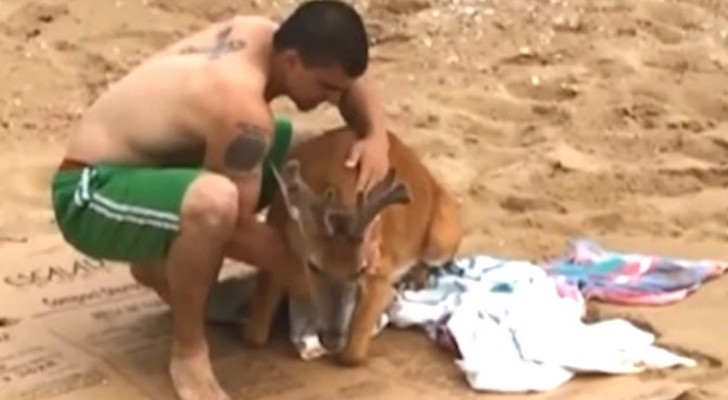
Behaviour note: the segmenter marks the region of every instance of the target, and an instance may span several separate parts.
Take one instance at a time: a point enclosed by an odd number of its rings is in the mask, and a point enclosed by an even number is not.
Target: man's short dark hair
[[[302,4],[286,19],[282,23],[272,39],[275,51],[290,49],[297,50],[305,65],[309,67],[326,67],[339,64],[349,77],[359,77],[366,69],[368,64],[369,50],[367,33],[362,19],[353,7],[339,0],[311,0]]]

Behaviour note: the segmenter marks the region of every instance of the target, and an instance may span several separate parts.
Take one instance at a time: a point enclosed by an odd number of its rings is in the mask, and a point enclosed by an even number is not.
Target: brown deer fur
[[[275,271],[262,271],[258,273],[256,292],[252,301],[250,321],[245,328],[244,337],[249,344],[259,346],[267,342],[274,313],[289,284],[289,293],[303,293],[314,288],[313,281],[322,279],[339,286],[354,283],[359,289],[347,332],[342,333],[343,350],[338,360],[347,365],[359,364],[365,360],[375,323],[393,299],[394,286],[401,277],[415,268],[440,266],[454,257],[461,241],[462,233],[458,207],[453,197],[437,182],[412,149],[391,133],[389,156],[392,174],[369,193],[369,204],[355,194],[356,171],[344,167],[344,161],[356,139],[354,132],[346,127],[330,131],[293,149],[281,174],[284,192],[277,192],[268,211],[267,222],[285,233],[290,246],[309,261],[308,265],[283,266]],[[291,217],[290,211],[298,214],[298,222]],[[289,204],[295,210],[287,209],[285,194]]]

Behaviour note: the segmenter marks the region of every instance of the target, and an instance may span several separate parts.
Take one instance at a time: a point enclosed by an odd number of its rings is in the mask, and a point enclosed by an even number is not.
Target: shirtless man
[[[224,257],[230,257],[262,269],[292,262],[292,257],[276,234],[254,217],[266,204],[272,186],[271,165],[279,165],[292,139],[292,125],[287,120],[274,118],[268,104],[278,96],[288,96],[301,111],[309,111],[325,101],[338,105],[344,120],[362,135],[346,164],[359,169],[359,188],[365,190],[384,177],[388,167],[383,110],[367,82],[368,40],[361,18],[350,6],[335,0],[316,0],[301,4],[281,25],[257,16],[238,17],[216,24],[174,44],[144,62],[108,89],[85,113],[52,183],[53,207],[60,231],[71,246],[92,257],[128,263],[134,279],[154,289],[172,308],[173,340],[169,371],[175,391],[181,399],[228,399],[212,372],[204,326],[204,314],[209,290],[217,277]]]

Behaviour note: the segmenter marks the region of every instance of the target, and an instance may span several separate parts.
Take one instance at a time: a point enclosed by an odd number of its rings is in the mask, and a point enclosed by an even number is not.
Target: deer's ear
[[[332,186],[327,186],[324,191],[323,196],[323,198],[325,202],[330,203],[334,201],[336,197],[336,189]]]
[[[300,194],[300,185],[298,182],[294,181],[289,181],[285,183],[284,190],[291,196],[296,196],[299,192]]]
[[[326,235],[330,237],[337,235],[347,235],[349,232],[351,224],[351,215],[345,211],[330,209],[324,210],[323,219],[323,223]]]
[[[291,178],[295,177],[300,174],[300,161],[294,158],[295,159],[291,159],[286,162],[283,168],[283,173],[287,178]]]

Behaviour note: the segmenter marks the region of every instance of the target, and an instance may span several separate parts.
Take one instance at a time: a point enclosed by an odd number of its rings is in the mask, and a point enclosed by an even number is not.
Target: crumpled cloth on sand
[[[637,253],[625,253],[607,250],[596,242],[584,239],[572,241],[571,250],[567,256],[549,262],[546,268],[548,273],[560,280],[576,286],[587,299],[597,299],[604,302],[619,304],[644,305],[666,305],[680,301],[695,291],[707,281],[724,273],[728,268],[728,263],[714,260],[692,260]]]
[[[500,259],[482,255],[457,260],[434,274],[423,290],[401,290],[372,333],[376,335],[387,325],[398,327],[420,326],[434,342],[455,354],[455,364],[464,374],[471,388],[477,391],[508,392],[542,392],[555,389],[580,372],[615,374],[639,373],[645,370],[697,365],[694,360],[673,353],[655,345],[655,336],[638,328],[626,320],[616,319],[584,324],[585,300],[578,288],[565,280],[550,276],[544,268],[530,262]],[[289,336],[302,359],[310,360],[327,354],[316,334],[316,322],[293,302],[289,302]],[[245,320],[247,298],[241,294],[249,289],[247,282],[244,289],[229,289],[212,295],[210,320],[221,322],[240,322]]]
[[[511,392],[547,391],[555,389],[580,372],[619,374],[639,373],[644,370],[697,365],[694,360],[680,356],[654,345],[655,335],[639,329],[626,320],[616,319],[590,324],[581,321],[585,310],[583,297],[573,286],[560,283],[537,265],[523,261],[511,261],[482,256],[458,259],[433,279],[423,291],[402,291],[387,314],[391,324],[399,327],[420,326],[440,345],[449,347],[457,356],[455,363],[462,371],[473,389],[480,391]]]

